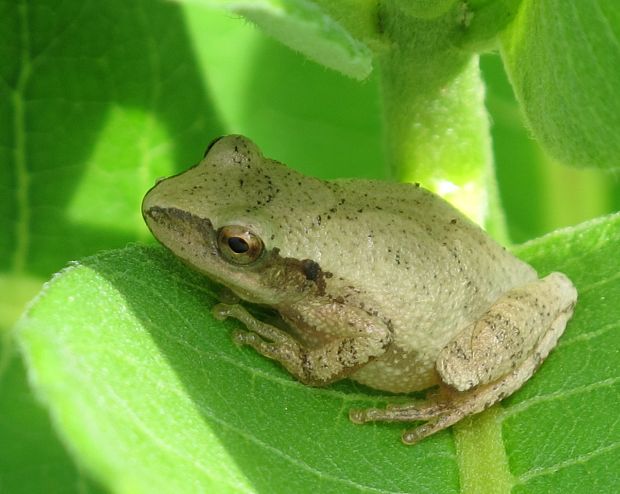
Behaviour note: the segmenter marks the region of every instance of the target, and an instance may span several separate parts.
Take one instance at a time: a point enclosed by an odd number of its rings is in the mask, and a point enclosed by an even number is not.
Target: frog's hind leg
[[[406,421],[427,420],[426,424],[405,432],[402,437],[404,443],[412,444],[457,422],[465,416],[481,412],[519,389],[533,374],[556,343],[571,316],[577,293],[568,279],[559,273],[554,273],[543,280],[539,280],[509,292],[485,313],[481,319],[461,332],[440,354],[437,364],[438,371],[443,382],[437,395],[420,404],[389,406],[385,409],[350,410],[350,419],[357,423],[373,421]]]
[[[552,273],[546,277],[512,289],[500,298],[476,321],[462,330],[439,354],[436,365],[442,381],[459,391],[465,391],[477,386],[493,382],[514,370],[532,354],[537,355],[541,362],[554,347],[573,311],[577,296],[576,290],[568,278],[560,273]]]
[[[367,409],[352,409],[349,413],[350,419],[356,423],[362,423],[374,421],[401,422],[408,422],[426,419],[426,423],[416,428],[405,431],[402,436],[402,441],[406,444],[413,444],[430,435],[454,424],[469,415],[479,413],[490,406],[508,396],[521,387],[523,382],[530,378],[544,358],[538,351],[531,355],[515,370],[497,381],[462,392],[457,391],[442,384],[439,394],[427,402],[400,405],[389,405],[384,409],[371,408]],[[555,331],[560,333],[564,330],[565,321],[559,322],[554,323]],[[551,330],[546,336],[545,340],[557,338]],[[544,347],[549,341],[541,341],[540,347]]]
[[[373,421],[402,422],[408,422],[426,419],[426,423],[416,428],[405,431],[402,436],[402,441],[406,444],[413,444],[430,435],[451,426],[465,417],[480,412],[513,393],[531,376],[544,359],[538,352],[534,352],[515,370],[497,381],[461,392],[442,384],[439,393],[426,402],[392,406],[382,409],[371,408],[367,409],[352,409],[349,413],[350,419],[356,423],[363,423]],[[557,322],[555,330],[561,333],[565,322]],[[557,338],[549,332],[546,336],[551,339]],[[546,345],[548,341],[542,341],[541,346]]]

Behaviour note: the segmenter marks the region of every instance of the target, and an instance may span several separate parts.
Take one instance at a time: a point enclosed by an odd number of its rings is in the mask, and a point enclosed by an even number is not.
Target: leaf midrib
[[[502,435],[503,407],[500,403],[477,415],[463,420],[453,427],[461,494],[500,494],[509,493],[515,484],[515,479],[510,470],[507,454]]]

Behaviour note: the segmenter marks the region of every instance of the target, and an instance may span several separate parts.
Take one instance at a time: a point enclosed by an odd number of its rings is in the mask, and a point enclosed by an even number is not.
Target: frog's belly
[[[439,383],[439,377],[435,369],[435,361],[437,353],[429,354],[421,354],[417,352],[409,352],[404,354],[395,347],[390,347],[386,353],[379,358],[367,364],[351,375],[350,378],[360,383],[376,389],[398,393],[402,393],[426,389]]]

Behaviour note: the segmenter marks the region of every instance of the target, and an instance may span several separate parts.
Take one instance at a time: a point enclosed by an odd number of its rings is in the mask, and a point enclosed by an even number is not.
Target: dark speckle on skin
[[[317,278],[321,270],[319,264],[314,261],[307,259],[302,261],[302,267],[305,275],[308,280],[315,281]]]

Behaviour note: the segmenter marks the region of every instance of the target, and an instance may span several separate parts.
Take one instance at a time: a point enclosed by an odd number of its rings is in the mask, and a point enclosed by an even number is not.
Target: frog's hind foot
[[[443,414],[447,410],[447,406],[443,403],[438,403],[428,402],[419,404],[411,403],[400,405],[388,404],[385,409],[376,408],[356,409],[350,409],[349,416],[351,421],[358,424],[377,421],[396,422],[408,422],[418,420],[429,420]]]
[[[434,433],[449,427],[463,418],[466,414],[461,410],[452,406],[447,402],[439,402],[430,401],[420,403],[397,405],[389,405],[384,409],[375,408],[359,409],[351,409],[348,414],[351,421],[358,424],[377,421],[390,422],[401,422],[426,421],[426,423],[415,428],[405,431],[402,435],[403,444],[411,445]]]
[[[451,426],[467,416],[479,413],[508,396],[518,389],[524,381],[525,376],[530,377],[540,362],[540,358],[534,353],[522,365],[506,376],[494,382],[474,388],[464,392],[460,392],[446,385],[440,385],[439,392],[429,396],[425,402],[393,406],[389,406],[384,409],[371,408],[363,410],[350,410],[350,419],[356,423],[361,423],[375,421],[400,422],[411,422],[421,420],[427,421],[426,423],[403,433],[402,439],[405,444],[413,444],[430,435]]]

